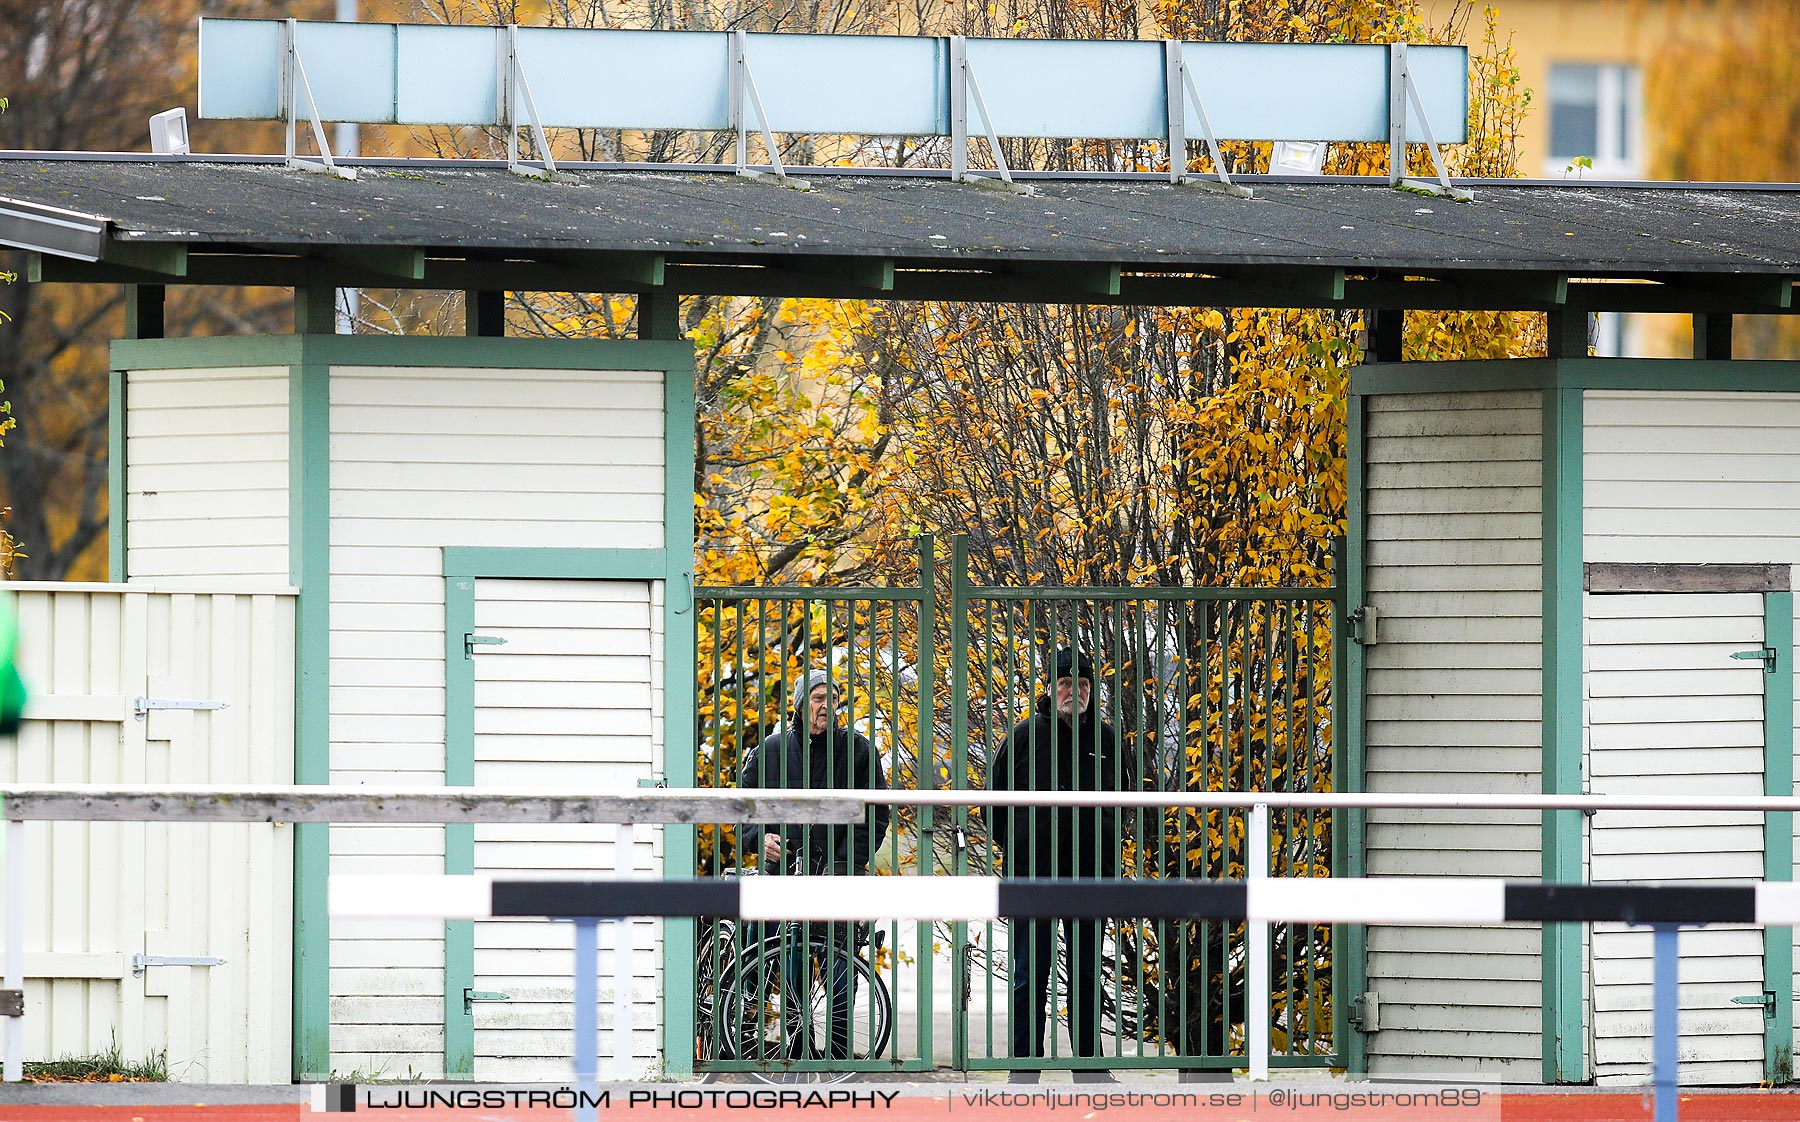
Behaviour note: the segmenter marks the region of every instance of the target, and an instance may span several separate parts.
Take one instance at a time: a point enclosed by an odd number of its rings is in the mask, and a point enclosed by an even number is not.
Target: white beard
[[[1056,708],[1059,715],[1066,719],[1072,719],[1079,714],[1085,714],[1091,704],[1091,694],[1085,701],[1077,695],[1071,697],[1067,703],[1058,704]]]

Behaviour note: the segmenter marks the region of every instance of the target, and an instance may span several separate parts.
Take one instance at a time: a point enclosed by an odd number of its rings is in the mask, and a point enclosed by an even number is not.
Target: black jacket
[[[1097,717],[1094,704],[1072,723],[1056,713],[1050,697],[1039,698],[1033,714],[1014,728],[989,762],[989,790],[1084,791],[1132,790],[1136,782],[1124,767],[1114,729]],[[990,832],[1005,857],[1004,874],[1017,877],[1109,877],[1118,875],[1118,808],[990,807]]]
[[[739,786],[743,788],[831,789],[887,789],[888,785],[878,755],[866,738],[840,727],[814,736],[798,725],[766,737],[742,769]],[[815,875],[865,874],[872,854],[885,839],[893,809],[884,805],[874,805],[863,822],[853,826],[841,825],[764,824],[756,837],[744,839],[746,852],[761,852],[762,832],[780,833],[791,865],[798,856],[800,871]]]

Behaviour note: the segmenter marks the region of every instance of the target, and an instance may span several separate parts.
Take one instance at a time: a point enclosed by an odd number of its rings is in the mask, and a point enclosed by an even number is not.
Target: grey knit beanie
[[[806,708],[809,696],[813,689],[820,685],[824,685],[831,689],[832,681],[829,672],[823,669],[813,668],[798,675],[792,683],[790,693],[790,705],[797,725],[806,726]]]

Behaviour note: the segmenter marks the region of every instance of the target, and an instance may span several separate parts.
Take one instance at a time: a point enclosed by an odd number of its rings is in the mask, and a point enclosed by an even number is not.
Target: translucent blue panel
[[[720,33],[524,28],[518,32],[520,61],[542,119],[548,126],[712,130],[729,126],[730,36]],[[869,135],[946,135],[950,132],[947,40],[940,38],[756,35],[747,37],[747,54],[772,127],[776,132]],[[299,23],[298,46],[324,121],[469,125],[494,124],[500,28]],[[1389,51],[1385,46],[1189,43],[1183,53],[1217,136],[1253,140],[1386,141]],[[999,135],[1020,137],[1155,138],[1166,134],[1165,48],[1158,42],[969,40],[968,57]],[[271,119],[280,117],[281,21],[201,20],[200,115],[207,118]],[[1460,47],[1410,47],[1409,65],[1437,137],[1446,144],[1466,140],[1467,51]],[[1424,137],[1409,112],[1409,139]],[[982,130],[971,104],[970,132]],[[521,100],[513,119],[525,120]]]
[[[279,90],[281,29],[279,22],[270,21],[202,18],[200,22],[198,115],[203,118],[264,120],[281,117]]]
[[[505,32],[503,28],[417,25],[401,25],[398,29],[397,103],[396,121],[405,124],[497,124],[497,63]]]
[[[723,33],[520,28],[518,53],[544,126],[710,130],[729,126],[728,35]],[[521,102],[514,119],[526,120]]]
[[[1381,45],[1252,44],[1200,42],[1183,44],[1183,56],[1216,135],[1222,138],[1256,140],[1387,141],[1389,50]],[[1408,64],[1439,143],[1454,143],[1466,139],[1466,49],[1461,47],[1409,47]],[[1409,140],[1424,140],[1409,105]],[[1197,125],[1189,124],[1189,136],[1198,135]]]
[[[296,31],[300,58],[322,121],[390,124],[395,118],[396,64],[395,54],[396,26],[389,24],[366,24],[299,22]],[[303,93],[297,102],[303,119],[308,110]]]
[[[756,34],[746,36],[746,57],[774,131],[868,135],[944,135],[950,131],[948,95],[947,42],[940,38]]]
[[[967,41],[967,55],[998,135],[1026,137],[1150,138],[1166,135],[1166,89],[1163,45],[1159,42],[1051,41],[973,39]],[[968,110],[969,130],[972,136],[981,133],[981,122],[971,98]]]
[[[1468,141],[1468,65],[1467,48],[1458,46],[1408,47],[1408,66],[1425,108],[1433,133],[1440,144],[1461,143]],[[1421,141],[1425,138],[1413,119],[1413,110],[1408,106],[1408,139]]]

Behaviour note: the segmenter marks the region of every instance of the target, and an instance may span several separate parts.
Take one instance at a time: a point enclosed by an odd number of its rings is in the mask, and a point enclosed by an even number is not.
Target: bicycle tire
[[[784,985],[786,942],[779,935],[744,949],[721,973],[715,990],[713,1040],[720,1058],[747,1060],[759,1066],[748,1074],[771,1083],[834,1083],[854,1078],[857,1072],[795,1068],[796,1063],[826,1059],[815,1044],[829,1035],[828,995],[823,969],[815,969],[801,1010]],[[879,1057],[891,1040],[893,1013],[891,994],[879,974],[861,954],[851,956],[851,1061]],[[823,939],[811,942],[816,954],[827,947]]]

